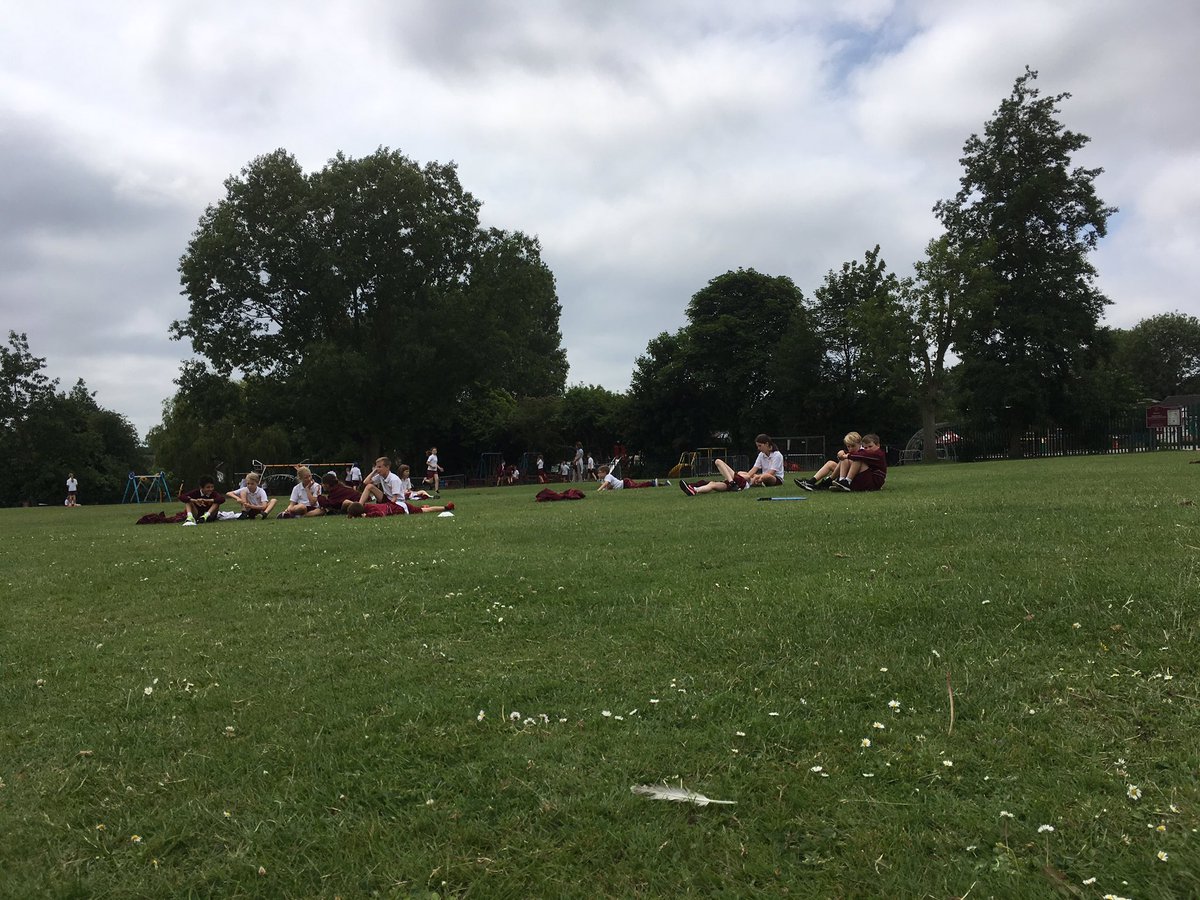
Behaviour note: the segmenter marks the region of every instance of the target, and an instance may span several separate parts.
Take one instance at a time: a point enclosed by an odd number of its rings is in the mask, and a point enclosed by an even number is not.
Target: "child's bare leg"
[[[815,481],[820,481],[835,474],[838,468],[838,461],[830,460],[825,463],[816,473],[813,477]]]

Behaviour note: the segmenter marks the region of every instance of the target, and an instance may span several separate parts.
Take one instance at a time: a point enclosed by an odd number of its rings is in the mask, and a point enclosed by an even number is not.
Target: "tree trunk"
[[[936,412],[932,398],[922,398],[920,402],[920,410],[923,430],[922,457],[922,462],[935,462],[937,458]]]

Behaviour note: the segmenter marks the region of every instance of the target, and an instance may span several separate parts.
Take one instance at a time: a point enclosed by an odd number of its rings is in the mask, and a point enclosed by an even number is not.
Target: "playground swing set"
[[[121,502],[150,503],[169,502],[172,496],[164,470],[151,474],[140,474],[129,472],[125,491]]]

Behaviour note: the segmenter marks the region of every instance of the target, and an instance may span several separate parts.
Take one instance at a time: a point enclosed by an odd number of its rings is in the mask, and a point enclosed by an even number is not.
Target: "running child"
[[[429,449],[426,462],[426,473],[423,482],[425,485],[432,481],[434,488],[434,497],[440,497],[440,474],[444,471],[438,462],[437,447],[434,446]]]

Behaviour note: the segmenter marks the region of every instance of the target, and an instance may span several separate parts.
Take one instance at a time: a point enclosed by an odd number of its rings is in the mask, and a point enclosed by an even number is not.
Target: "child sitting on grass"
[[[296,472],[298,483],[292,490],[289,501],[289,506],[277,518],[289,518],[322,515],[317,500],[321,491],[321,486],[312,476],[310,469],[306,466],[296,466]]]
[[[612,474],[610,466],[602,465],[595,471],[600,482],[597,491],[604,491],[645,488],[671,485],[669,480],[660,481],[656,479],[640,482],[635,482],[630,479],[621,479]]]
[[[842,464],[845,468],[839,472],[839,477],[834,481],[832,489],[847,492],[877,491],[882,488],[886,479],[887,467],[886,455],[881,446],[879,437],[875,434],[868,434],[863,437],[861,448],[851,453]]]
[[[715,459],[713,463],[723,477],[723,481],[706,481],[689,484],[681,478],[679,482],[682,491],[690,496],[714,492],[738,492],[746,489],[749,485],[749,480],[742,474],[736,472],[726,463],[720,459]]]
[[[859,432],[853,431],[844,435],[844,449],[838,451],[836,459],[827,461],[814,476],[806,479],[794,479],[794,483],[799,487],[809,491],[822,490],[832,487],[833,481],[839,474],[839,468],[848,458],[851,453],[857,451],[861,446],[863,438]]]
[[[402,491],[401,497],[406,500],[417,499],[430,499],[431,495],[426,490],[414,490],[412,484],[410,476],[411,470],[407,464],[403,464],[398,467],[397,473],[400,480]]]
[[[755,441],[758,453],[754,466],[750,470],[737,473],[748,479],[751,486],[773,487],[783,484],[784,460],[781,452],[771,437],[763,432],[756,436]]]
[[[252,519],[258,516],[265,519],[274,507],[277,501],[269,497],[260,485],[260,475],[256,472],[248,472],[245,478],[245,486],[230,492],[225,496],[232,499],[242,507],[242,519]]]
[[[391,471],[391,459],[387,457],[381,457],[376,460],[373,470],[368,475],[358,502],[363,505],[374,501],[383,502],[398,502],[404,499],[404,488],[400,478]]]
[[[185,492],[181,490],[178,499],[185,504],[187,515],[183,525],[196,525],[201,522],[209,522],[215,520],[217,509],[225,500],[225,496],[215,490],[215,481],[213,477],[205,475],[200,478],[198,488]]]
[[[335,473],[329,472],[322,479],[322,492],[317,498],[318,507],[322,515],[338,514],[345,513],[349,505],[358,502],[359,492],[349,485],[338,480]]]

